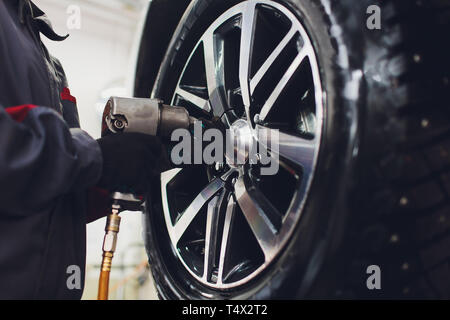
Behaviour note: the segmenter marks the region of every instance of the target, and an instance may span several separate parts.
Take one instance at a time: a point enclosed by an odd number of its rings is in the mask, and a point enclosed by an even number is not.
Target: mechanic
[[[45,14],[29,0],[7,0],[0,2],[0,178],[1,185],[0,200],[0,299],[81,299],[83,289],[69,289],[67,283],[69,266],[78,266],[81,271],[81,283],[84,284],[84,277],[86,246],[86,224],[108,213],[108,190],[129,191],[144,193],[148,187],[147,182],[160,172],[160,158],[163,148],[157,138],[136,134],[114,135],[95,140],[79,128],[79,122],[75,98],[71,96],[61,63],[49,54],[40,37],[43,35],[56,42],[66,39],[55,33]]]

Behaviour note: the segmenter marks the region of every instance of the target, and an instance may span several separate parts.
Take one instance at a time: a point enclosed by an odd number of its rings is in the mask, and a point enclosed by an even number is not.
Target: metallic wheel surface
[[[164,219],[174,253],[186,269],[196,280],[209,287],[220,290],[234,288],[250,281],[256,277],[276,259],[292,235],[300,219],[314,174],[319,150],[322,130],[324,101],[318,64],[312,41],[301,22],[289,9],[278,3],[263,0],[243,2],[229,9],[213,22],[203,34],[187,60],[173,94],[172,104],[186,107],[193,116],[206,118],[221,117],[226,127],[236,133],[241,145],[248,147],[254,145],[267,149],[272,161],[276,161],[279,168],[275,175],[264,175],[262,169],[268,165],[250,160],[248,154],[243,155],[244,163],[236,164],[229,162],[171,170],[161,174],[161,185]]]

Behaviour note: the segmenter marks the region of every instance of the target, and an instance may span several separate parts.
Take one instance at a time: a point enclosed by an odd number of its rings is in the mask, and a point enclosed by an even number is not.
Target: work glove
[[[108,135],[97,140],[101,150],[103,158],[103,169],[102,174],[97,186],[111,191],[115,191],[127,193],[143,194],[149,190],[151,180],[159,176],[160,173],[170,168],[167,153],[159,138],[139,133],[121,133]]]

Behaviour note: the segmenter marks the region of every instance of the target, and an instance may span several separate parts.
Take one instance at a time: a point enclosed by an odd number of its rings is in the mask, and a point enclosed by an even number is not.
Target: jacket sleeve
[[[81,129],[70,129],[58,113],[49,108],[28,105],[8,108],[0,107],[0,181],[2,185],[0,189],[0,202],[2,206],[2,212],[15,215],[29,214],[51,205],[52,200],[70,192],[82,191],[96,184],[100,177],[102,168],[102,158],[100,149],[97,142]]]

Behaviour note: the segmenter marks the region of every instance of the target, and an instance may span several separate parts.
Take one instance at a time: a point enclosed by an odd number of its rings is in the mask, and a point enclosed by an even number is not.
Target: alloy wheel
[[[186,107],[193,116],[206,118],[221,117],[225,126],[247,141],[244,145],[255,144],[267,149],[279,166],[278,174],[272,175],[260,174],[264,164],[247,161],[243,164],[219,163],[209,166],[175,169],[162,173],[161,184],[164,218],[174,254],[187,271],[200,283],[218,290],[234,288],[253,280],[274,261],[290,239],[301,216],[314,174],[320,146],[323,117],[323,95],[318,64],[312,42],[301,22],[289,9],[276,2],[252,0],[243,2],[229,9],[213,22],[203,34],[187,60],[173,95],[172,104]],[[278,141],[270,141],[275,136]]]

